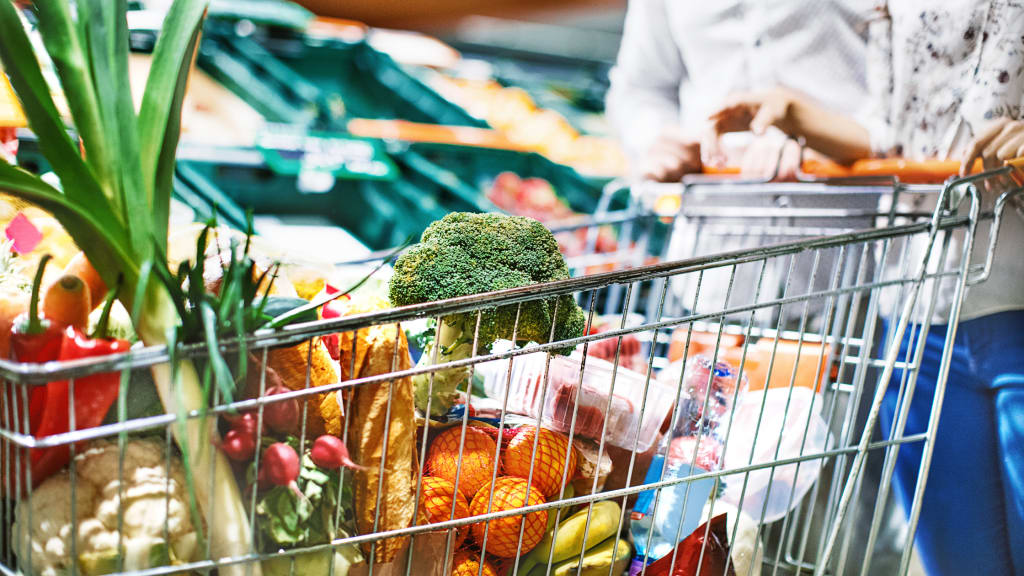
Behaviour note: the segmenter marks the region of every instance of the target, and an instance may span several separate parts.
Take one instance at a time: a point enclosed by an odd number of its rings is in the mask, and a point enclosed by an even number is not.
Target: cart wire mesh
[[[788,192],[765,183],[729,184],[768,200],[832,192],[854,198],[889,196],[891,203],[883,210],[873,201],[834,212],[785,205],[777,214],[755,206],[752,217],[783,220],[758,224],[765,244],[732,247],[712,240],[713,253],[672,254],[681,241],[648,244],[653,224],[666,220],[646,210],[612,215],[592,227],[620,226],[617,238],[642,247],[643,260],[615,258],[612,268],[556,282],[311,322],[250,335],[245,344],[255,360],[256,395],[226,403],[212,389],[207,411],[119,418],[94,428],[75,430],[75,384],[90,375],[121,371],[121,398],[131,395],[149,370],[188,360],[202,364],[207,347],[137,348],[116,357],[39,365],[0,362],[5,408],[0,418],[4,504],[0,526],[0,574],[90,573],[82,554],[96,546],[95,530],[107,534],[115,552],[105,571],[141,575],[198,572],[257,574],[284,560],[284,573],[303,573],[302,559],[358,547],[366,560],[350,573],[450,574],[456,548],[480,561],[472,570],[482,576],[490,564],[508,574],[525,574],[515,560],[535,548],[537,523],[556,542],[562,521],[577,512],[585,515],[583,538],[568,557],[556,559],[553,551],[529,574],[554,574],[559,566],[583,564],[597,542],[587,542],[600,500],[619,504],[612,538],[627,538],[635,515],[628,512],[642,496],[651,497],[649,516],[659,522],[659,506],[681,513],[694,498],[706,548],[716,510],[730,510],[729,545],[723,573],[841,574],[850,555],[860,554],[859,574],[868,574],[881,516],[873,513],[867,543],[854,543],[855,501],[862,488],[867,455],[885,454],[875,512],[888,500],[896,455],[903,444],[922,443],[925,448],[898,574],[906,573],[942,401],[941,380],[926,432],[903,434],[924,342],[941,295],[952,293],[941,374],[947,373],[960,305],[967,284],[984,280],[997,262],[971,262],[974,243],[994,247],[1006,203],[1021,191],[1015,186],[1000,196],[992,211],[981,210],[980,189],[1010,176],[1007,168],[926,190],[895,186],[843,190],[820,184],[789,185]],[[338,436],[350,445],[366,431],[352,429],[353,397],[357,390],[375,390],[385,398],[379,468],[338,476],[334,525],[353,515],[372,520],[372,530],[338,532],[325,541],[289,548],[261,545],[255,534],[246,555],[222,557],[205,540],[156,562],[133,559],[134,529],[147,530],[148,542],[169,546],[172,531],[171,472],[179,459],[172,431],[183,419],[200,422],[216,443],[219,421],[239,412],[253,412],[262,424],[269,405],[300,399],[298,454],[306,453],[310,399],[335,393],[345,414]],[[487,398],[474,387],[444,422],[417,417],[411,431],[413,488],[407,495],[384,494],[392,426],[406,428],[392,402],[416,375],[428,378],[428,400],[439,372],[456,368],[495,375]],[[457,431],[455,486],[466,476],[467,436],[475,435],[489,406],[497,434],[483,489],[468,499],[477,514],[428,522],[422,512],[431,443],[443,429]],[[514,310],[513,342],[524,306],[546,300],[557,309],[562,295],[571,295],[583,308],[588,327],[580,337],[487,349],[477,342],[482,318],[495,310]],[[399,353],[403,327],[428,319],[439,325],[456,314],[476,320],[470,359],[417,366]],[[127,490],[127,443],[142,437],[161,447],[161,461],[150,465],[165,482],[163,511],[151,510],[160,527],[138,528]],[[511,505],[495,496],[497,480],[505,474],[503,432],[521,424],[553,430],[571,447],[554,460],[534,434],[523,491]],[[36,438],[28,431],[31,390],[56,382],[67,382],[71,432]],[[63,446],[71,451],[66,503],[21,478],[33,451]],[[99,527],[87,505],[99,496],[80,476],[83,455],[101,441],[116,443],[102,494],[118,496]],[[348,378],[314,386],[314,348],[326,336],[350,334]],[[375,327],[395,335],[388,368],[372,375],[355,372],[359,332]],[[304,350],[306,374],[285,393],[265,396],[275,351]],[[687,366],[698,356],[730,363],[742,385],[717,389],[713,371],[703,386],[685,388]],[[743,236],[754,223],[712,222],[712,205],[684,202],[675,225],[700,217],[699,240],[714,239],[713,228]],[[897,371],[900,400],[890,435],[874,437],[884,391]],[[935,211],[901,211],[892,197],[907,191],[932,195]],[[517,364],[539,366],[532,404],[512,411],[510,403],[524,405]],[[398,526],[381,511],[391,496],[412,500],[416,514]],[[352,510],[343,510],[344,493],[357,483],[376,485],[373,502],[349,499]],[[680,561],[674,544],[689,535],[678,517],[669,519],[670,562]],[[241,470],[231,477],[190,478],[184,482],[256,484]],[[586,475],[573,475],[569,463],[585,451],[598,464]],[[260,522],[255,488],[244,496],[250,526]],[[678,446],[686,410],[696,410],[698,423]],[[555,470],[555,492],[541,495],[542,470]],[[386,564],[377,561],[388,540],[402,550]],[[728,408],[712,429],[706,415],[717,404]],[[585,381],[597,364],[606,367],[599,387]],[[708,192],[706,184],[682,186],[683,197]],[[610,576],[625,570],[620,560],[599,565]],[[676,462],[651,471],[652,454]],[[903,356],[898,345],[905,333],[916,337]],[[988,222],[989,237],[975,239],[980,222]],[[214,530],[219,519],[207,515],[199,525]],[[712,556],[704,549],[697,557],[697,572]],[[892,318],[887,335],[881,333],[879,316]],[[256,469],[266,440],[257,434]],[[696,495],[703,482],[714,485],[709,496]],[[321,566],[330,575],[341,569],[329,560]],[[238,348],[238,342],[221,341],[225,354]],[[644,561],[656,532],[648,531]],[[612,472],[599,472],[604,461],[612,462]],[[812,429],[826,430],[812,442]],[[587,273],[589,261],[573,268]]]

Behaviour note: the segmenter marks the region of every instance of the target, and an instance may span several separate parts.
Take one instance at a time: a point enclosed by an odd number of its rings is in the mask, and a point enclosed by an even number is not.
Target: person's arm
[[[793,138],[803,138],[807,146],[841,163],[848,163],[871,155],[871,137],[867,128],[851,117],[831,111],[796,93],[783,89],[776,89],[762,92],[738,95],[730,99],[729,103],[710,117],[713,132],[718,135],[730,132],[752,131],[756,134],[763,134],[768,127],[774,126]]]
[[[630,0],[626,17],[624,32],[616,64],[610,75],[611,85],[607,98],[607,116],[617,133],[636,172],[661,180],[674,179],[683,172],[699,168],[699,147],[684,141],[675,133],[679,125],[680,111],[679,90],[687,75],[681,52],[672,35],[665,0]]]

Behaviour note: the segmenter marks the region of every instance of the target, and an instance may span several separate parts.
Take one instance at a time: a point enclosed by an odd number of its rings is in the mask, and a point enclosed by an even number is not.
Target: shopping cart
[[[31,389],[52,382],[67,381],[70,414],[75,414],[75,382],[93,374],[122,371],[122,397],[133,394],[149,370],[182,362],[204,363],[207,347],[195,345],[175,350],[139,348],[119,357],[31,366],[0,361],[3,397],[16,399],[0,417],[5,503],[0,539],[4,544],[0,574],[40,573],[57,563],[60,572],[87,572],[80,555],[93,542],[80,534],[84,526],[97,529],[83,503],[95,494],[78,476],[81,456],[100,440],[120,446],[108,469],[107,495],[120,493],[127,480],[126,442],[144,436],[163,447],[163,471],[179,459],[173,436],[182,419],[210,426],[236,411],[253,411],[259,423],[273,404],[300,399],[303,423],[323,394],[335,393],[346,415],[338,435],[347,442],[378,442],[373,467],[338,478],[334,526],[369,521],[370,529],[337,531],[325,540],[292,547],[267,546],[254,536],[246,554],[222,557],[207,538],[185,555],[167,555],[171,503],[149,515],[163,525],[148,536],[165,552],[143,569],[127,569],[128,523],[140,520],[115,503],[106,516],[115,552],[104,567],[139,575],[218,571],[225,574],[304,573],[315,559],[327,556],[317,572],[338,573],[331,551],[360,549],[366,561],[351,573],[450,574],[456,547],[513,575],[523,573],[512,558],[527,553],[551,524],[553,541],[574,511],[586,519],[581,533],[596,539],[599,501],[618,503],[611,539],[631,532],[633,497],[650,499],[649,517],[659,521],[659,506],[682,511],[691,497],[697,501],[698,566],[718,561],[712,550],[716,511],[730,510],[723,575],[741,566],[740,573],[839,573],[850,547],[851,509],[869,452],[887,454],[878,501],[887,500],[893,461],[901,445],[921,442],[926,447],[900,573],[906,570],[942,402],[941,382],[927,433],[904,435],[901,413],[889,438],[872,441],[884,385],[872,390],[872,368],[887,383],[896,369],[911,376],[919,364],[919,345],[902,358],[898,346],[876,346],[879,315],[885,303],[894,305],[890,342],[927,331],[938,295],[952,289],[951,327],[955,325],[965,286],[984,279],[994,262],[972,260],[973,245],[994,247],[1006,204],[1020,189],[1002,194],[992,209],[983,208],[978,186],[1008,178],[1011,168],[953,181],[933,191],[936,209],[927,215],[890,208],[882,225],[869,213],[860,229],[626,267],[546,284],[353,315],[258,332],[245,339],[254,364],[255,397],[224,403],[213,389],[208,411],[126,417],[95,427],[39,438],[25,432]],[[401,324],[465,314],[477,321],[497,309],[515,310],[516,324],[525,304],[571,294],[582,303],[589,329],[599,322],[599,302],[617,309],[609,330],[545,344],[482,349],[474,336],[471,359],[417,368],[399,353]],[[487,424],[497,431],[482,490],[471,501],[474,516],[429,519],[415,512],[397,522],[391,508],[396,500],[421,510],[429,496],[421,479],[431,470],[427,458],[441,429],[453,430],[460,442],[450,451],[457,479],[470,471],[468,443]],[[439,371],[461,368],[480,373],[498,366],[503,391],[487,399],[463,395],[464,408],[450,412],[446,422],[410,418],[395,402],[409,393],[410,377],[426,375],[431,388]],[[495,481],[504,473],[505,429],[524,423],[555,429],[577,448],[554,458],[536,434],[529,451],[525,493],[520,500],[495,498]],[[43,487],[21,484],[19,465],[33,450],[66,445],[74,457],[67,475],[68,506],[42,501]],[[588,561],[613,576],[624,571],[618,540],[612,540],[611,561],[593,556],[596,544],[584,537],[559,559],[553,552],[529,574],[551,574]],[[313,349],[325,336],[348,334],[349,377],[315,387]],[[678,367],[698,354],[733,362],[737,383],[747,375],[748,387],[719,388],[711,371],[704,386],[684,388],[687,372]],[[289,393],[264,396],[274,355],[297,347],[305,353],[305,374]],[[356,371],[360,333],[374,329],[395,335],[382,371]],[[533,386],[541,410],[504,410],[523,399],[513,390],[517,363],[538,360],[542,375]],[[357,428],[353,397],[362,391],[384,399],[382,429]],[[729,407],[714,430],[703,425],[684,436],[678,425],[686,405],[706,415],[712,403]],[[385,494],[384,472],[409,467],[412,483],[404,494]],[[250,479],[240,470],[249,525],[264,521],[255,491],[244,492]],[[555,470],[556,489],[545,498],[532,497],[541,471]],[[861,435],[853,432],[858,397],[872,394]],[[197,498],[207,531],[220,526],[210,501]],[[842,421],[841,433],[812,436],[819,419]],[[687,469],[648,466],[651,453],[692,466]],[[727,277],[720,294],[709,294],[703,280],[719,273]],[[584,383],[590,368],[601,364],[607,377],[596,387]],[[790,349],[798,360],[810,348],[810,374],[798,362],[781,370]],[[571,454],[597,464],[570,478]],[[194,487],[236,480],[212,476],[182,480]],[[313,442],[304,423],[295,439],[300,455]],[[673,534],[661,531],[674,545],[689,534],[677,518]],[[370,487],[371,498],[346,500],[352,485]],[[606,460],[621,477],[614,485],[601,476]],[[950,330],[942,364],[948,370],[955,328]],[[67,522],[39,520],[54,509],[64,511]],[[770,549],[765,534],[778,526],[782,535]],[[807,282],[796,281],[796,271],[809,263]],[[900,387],[907,398],[913,395],[913,376]],[[739,281],[751,266],[756,271],[750,286]],[[623,345],[634,336],[643,343],[638,352]],[[705,503],[697,493],[707,483],[713,486]],[[685,555],[672,552],[662,562],[682,562]],[[829,493],[822,508],[810,491]],[[480,412],[496,405],[492,419],[481,421]],[[483,562],[471,568],[476,574],[492,574]],[[989,236],[975,236],[982,222],[989,223]],[[687,450],[666,450],[683,437]],[[781,423],[768,430],[771,421],[781,406]],[[568,480],[582,490],[567,498]],[[555,353],[579,347],[568,359]],[[239,343],[220,342],[227,353]],[[677,376],[668,360],[675,352]],[[812,329],[811,309],[820,311]],[[802,473],[812,481],[798,487]],[[459,544],[467,526],[472,536]]]

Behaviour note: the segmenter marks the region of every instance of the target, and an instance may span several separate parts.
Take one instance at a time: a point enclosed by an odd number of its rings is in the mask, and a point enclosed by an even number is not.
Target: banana
[[[584,508],[563,521],[559,524],[556,535],[554,530],[549,530],[544,539],[524,558],[520,568],[521,573],[527,573],[535,565],[546,565],[550,557],[553,564],[578,556],[583,549],[585,539],[588,548],[602,542],[616,533],[621,513],[621,507],[615,501],[600,501],[593,504],[589,527],[587,527],[587,508]]]
[[[560,509],[552,509],[548,511],[548,519],[546,531],[547,533],[551,533],[559,516],[558,511]],[[567,500],[573,498],[575,493],[573,486],[569,483],[566,483],[564,490],[564,495],[560,500]],[[563,517],[571,507],[567,508],[560,508]]]
[[[581,563],[578,557],[570,558],[555,566],[552,572],[552,576],[606,576],[610,574],[618,576],[624,573],[628,566],[632,555],[632,547],[627,540],[612,536],[586,552]]]

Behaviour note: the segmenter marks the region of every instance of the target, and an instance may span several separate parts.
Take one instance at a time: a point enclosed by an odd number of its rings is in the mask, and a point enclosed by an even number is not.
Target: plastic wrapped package
[[[674,554],[669,554],[646,567],[645,573],[649,576],[735,576],[736,572],[729,558],[728,532],[726,515],[722,514],[715,517],[708,522],[700,526],[679,543]],[[633,573],[639,574],[642,570],[637,568]]]
[[[578,352],[568,357],[552,356],[547,366],[545,353],[528,354],[516,357],[509,373],[509,360],[503,360],[478,365],[477,370],[483,377],[485,395],[503,403],[507,384],[508,389],[506,410],[531,417],[541,416],[544,426],[567,435],[600,441],[603,435],[607,444],[625,449],[646,452],[654,443],[675,399],[675,389],[646,376],[595,357],[584,357]],[[643,400],[645,387],[647,391],[646,405]],[[547,384],[545,388],[545,370],[547,370]]]
[[[829,428],[819,413],[824,401],[809,388],[794,387],[791,393],[788,389],[774,388],[749,394],[741,400],[737,408],[724,458],[725,468],[736,468],[818,453],[829,449]],[[724,477],[726,488],[721,500],[736,506],[742,501],[743,511],[758,521],[764,511],[763,522],[774,522],[796,507],[818,478],[822,463],[820,459],[811,459],[800,463],[749,472],[744,495],[744,473]]]

